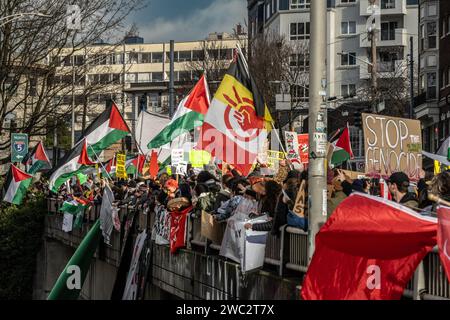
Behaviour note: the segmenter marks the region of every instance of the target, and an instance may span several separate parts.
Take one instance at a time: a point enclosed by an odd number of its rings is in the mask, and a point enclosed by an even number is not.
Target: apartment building
[[[170,43],[145,43],[143,38],[136,36],[126,38],[124,44],[116,45],[100,43],[90,46],[82,52],[76,52],[67,58],[63,56],[69,52],[70,48],[52,58],[60,60],[61,66],[57,73],[56,80],[67,86],[66,93],[54,98],[64,106],[70,107],[73,100],[75,105],[75,134],[77,139],[81,134],[82,128],[87,126],[103,109],[109,99],[114,100],[124,114],[125,119],[133,130],[140,110],[145,109],[152,112],[168,114],[169,108]],[[212,74],[214,79],[209,79],[212,93],[217,88],[220,78],[226,71],[233,57],[233,51],[237,45],[246,46],[246,35],[241,32],[236,36],[225,33],[212,33],[205,40],[174,42],[174,72],[175,94],[177,103],[186,94],[205,69]]]
[[[357,96],[370,87],[370,79],[371,43],[368,37],[367,22],[370,15],[368,8],[370,4],[370,0],[327,0],[327,67],[328,97],[333,97],[334,101],[331,105],[335,107],[351,105],[355,99],[345,97]],[[375,0],[381,12],[379,21],[376,44],[377,48],[377,67],[376,72],[379,85],[383,85],[383,79],[405,78],[409,76],[408,68],[409,64],[410,38],[412,36],[415,55],[417,61],[418,31],[418,0]],[[293,42],[298,41],[308,42],[310,37],[310,8],[311,0],[248,0],[249,41],[260,34],[271,32],[281,35]],[[364,150],[360,137],[362,133],[359,127],[353,125],[350,130],[355,138],[352,142],[356,156],[362,157]],[[333,125],[339,125],[343,121],[348,121],[354,125],[352,117],[355,113],[351,111],[345,110],[339,116],[339,121],[332,121],[329,131],[333,130]],[[307,101],[308,93],[307,89],[298,91]],[[383,101],[378,102],[380,113],[384,105]]]

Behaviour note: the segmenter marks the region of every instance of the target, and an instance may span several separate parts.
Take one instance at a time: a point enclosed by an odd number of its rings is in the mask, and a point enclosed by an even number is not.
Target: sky
[[[246,0],[144,0],[146,7],[130,15],[126,24],[130,26],[134,23],[138,26],[139,36],[143,37],[146,43],[155,42],[160,42],[172,40],[179,41],[198,40],[205,39],[209,33],[216,32],[227,32],[231,33],[236,24],[240,22],[244,27],[247,17]]]

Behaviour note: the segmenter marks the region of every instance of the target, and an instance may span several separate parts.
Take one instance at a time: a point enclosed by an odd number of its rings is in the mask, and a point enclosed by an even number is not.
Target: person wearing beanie
[[[413,209],[417,209],[419,204],[416,195],[413,193],[408,191],[409,186],[410,182],[408,177],[405,173],[401,172],[396,172],[391,175],[387,181],[389,189],[391,193],[393,198],[396,202],[404,205],[408,207]]]

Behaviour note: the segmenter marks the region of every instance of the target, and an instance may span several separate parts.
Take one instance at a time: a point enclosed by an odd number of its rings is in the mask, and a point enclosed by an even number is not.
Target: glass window
[[[428,15],[431,16],[436,16],[437,14],[437,5],[435,4],[429,4],[428,7]]]
[[[437,38],[436,40],[437,33],[436,26],[436,22],[430,22],[428,23],[427,24],[427,31],[428,47],[429,49],[433,49],[436,48],[437,44]]]
[[[394,9],[395,7],[395,0],[381,0],[381,9]]]
[[[267,9],[265,9],[266,13],[266,20],[270,18],[270,3],[267,3],[265,8]]]
[[[342,22],[341,25],[341,34],[355,34],[356,32],[356,22],[354,21],[351,21],[347,22]]]
[[[290,26],[290,40],[305,40],[310,38],[310,23],[308,22],[302,22],[298,23],[291,23]]]
[[[341,0],[342,5],[343,4],[354,3],[357,1],[355,0]]]
[[[180,62],[191,61],[192,59],[192,52],[190,51],[179,51],[178,56],[178,61]]]
[[[151,53],[142,53],[141,56],[141,63],[151,63]]]
[[[427,65],[428,67],[432,67],[436,66],[437,62],[436,55],[431,55],[427,57]]]
[[[356,53],[354,52],[349,52],[351,53],[341,54],[341,65],[343,66],[352,65],[356,65]]]
[[[203,61],[204,59],[204,51],[202,50],[194,50],[192,56],[192,60],[195,61]]]
[[[152,82],[160,82],[164,81],[163,74],[163,72],[153,72],[152,75]]]
[[[162,63],[163,59],[163,53],[161,52],[153,52],[152,55],[152,63]]]
[[[381,40],[384,41],[391,40],[395,40],[395,29],[397,29],[398,23],[396,22],[383,22],[385,23],[381,23]]]
[[[293,9],[305,9],[310,8],[310,0],[291,0],[290,3],[290,8]]]
[[[430,99],[436,99],[437,95],[436,86],[437,83],[436,78],[436,73],[428,73],[427,76],[427,98]]]

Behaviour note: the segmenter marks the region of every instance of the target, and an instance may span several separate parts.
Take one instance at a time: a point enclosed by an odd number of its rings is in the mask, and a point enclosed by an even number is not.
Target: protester
[[[396,202],[404,205],[412,209],[417,210],[419,206],[418,200],[416,194],[409,191],[410,181],[408,177],[405,173],[401,172],[396,172],[391,175],[387,181],[389,189],[391,193],[393,198]]]

